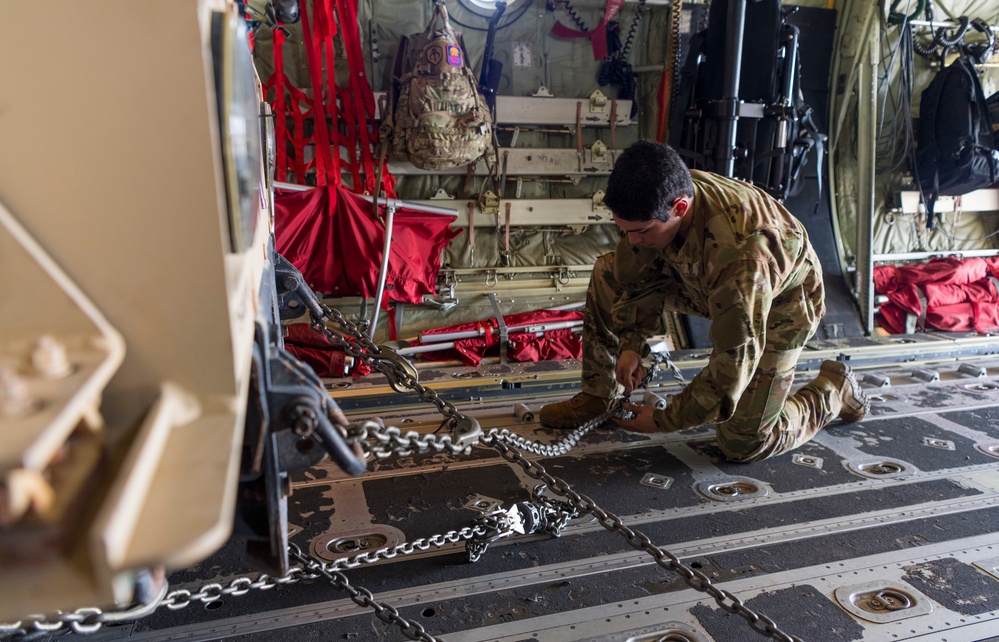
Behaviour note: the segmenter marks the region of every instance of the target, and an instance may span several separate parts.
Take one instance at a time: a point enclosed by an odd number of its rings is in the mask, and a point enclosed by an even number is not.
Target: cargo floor
[[[724,462],[708,428],[682,434],[645,436],[604,428],[591,432],[567,454],[529,458],[691,568],[711,579],[729,610],[743,610],[743,616],[728,614],[716,601],[588,514],[571,519],[557,539],[545,534],[507,536],[492,543],[477,563],[469,563],[461,540],[343,571],[352,585],[365,588],[429,634],[451,642],[485,641],[532,642],[583,640],[723,642],[764,639],[750,628],[745,611],[767,615],[782,632],[809,642],[922,640],[927,642],[999,640],[999,532],[999,380],[999,361],[980,350],[968,357],[912,363],[880,358],[859,348],[857,362],[875,402],[870,416],[859,424],[833,424],[796,452],[751,465]],[[370,460],[367,474],[352,479],[327,463],[294,478],[288,513],[294,544],[324,561],[468,528],[485,511],[529,500],[539,481],[489,447],[476,447],[469,456],[429,453]],[[320,578],[222,597],[173,611],[163,608],[140,622],[104,630],[92,640],[370,640],[407,638],[398,624],[386,623]],[[536,441],[555,442],[563,436],[514,411],[516,403],[531,409],[573,393],[572,375],[528,376],[538,387],[506,385],[515,378],[484,366],[474,376],[489,383],[478,395],[463,386],[451,399],[486,428],[505,428]],[[438,422],[433,413],[374,387],[364,397],[343,403],[353,418],[371,417],[374,405],[385,423],[424,433],[433,431]],[[197,591],[210,582],[228,587],[234,578],[250,574],[242,547],[235,541],[213,557],[170,577],[171,588]],[[561,499],[549,489],[542,496]]]

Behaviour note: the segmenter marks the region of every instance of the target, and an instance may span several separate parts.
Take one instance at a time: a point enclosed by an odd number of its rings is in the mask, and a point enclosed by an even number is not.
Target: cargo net
[[[394,180],[384,166],[384,160],[379,153],[379,135],[376,124],[377,105],[365,71],[357,18],[357,0],[303,0],[299,2],[300,23],[286,26],[278,18],[273,20],[272,72],[262,86],[274,117],[274,160],[276,181],[306,185],[342,185],[345,176],[349,178],[351,191],[371,194],[379,191],[394,198]],[[308,70],[308,86],[297,87],[286,73],[289,34],[300,27]],[[257,30],[258,69],[266,66],[261,58],[262,30]]]

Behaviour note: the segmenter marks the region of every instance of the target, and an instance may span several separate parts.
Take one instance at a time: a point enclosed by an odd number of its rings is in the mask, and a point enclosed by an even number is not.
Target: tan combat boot
[[[540,410],[540,423],[546,427],[564,429],[573,429],[606,413],[612,400],[595,396],[584,392],[581,392],[569,400],[546,405]]]
[[[851,369],[846,364],[836,361],[826,360],[820,366],[819,377],[824,378],[833,384],[839,391],[842,405],[839,417],[845,421],[851,423],[859,422],[866,416],[870,409],[870,401]]]

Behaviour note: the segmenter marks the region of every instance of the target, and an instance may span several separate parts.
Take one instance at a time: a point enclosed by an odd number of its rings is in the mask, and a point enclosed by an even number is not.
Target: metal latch
[[[591,163],[607,163],[608,159],[607,146],[599,140],[594,142],[591,148]]]
[[[493,191],[485,191],[479,198],[479,206],[484,214],[498,214],[499,210],[499,198]]]
[[[443,268],[439,274],[439,278],[443,281],[439,295],[440,296],[449,299],[455,299],[455,291],[458,280],[456,273],[452,268]]]
[[[596,90],[589,96],[590,108],[590,113],[602,113],[606,111],[608,99],[601,91]]]
[[[571,282],[572,277],[574,276],[567,266],[560,266],[557,272],[554,276],[556,291],[560,291]]]
[[[609,209],[604,203],[605,192],[601,190],[597,190],[593,195],[591,201],[592,203],[591,207],[593,212],[607,212]]]
[[[455,196],[451,195],[444,189],[440,187],[434,195],[430,197],[430,200],[455,200]]]

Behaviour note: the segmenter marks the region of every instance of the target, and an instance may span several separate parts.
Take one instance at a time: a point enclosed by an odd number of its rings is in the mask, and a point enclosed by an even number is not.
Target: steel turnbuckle
[[[532,501],[515,502],[510,508],[498,508],[473,520],[473,525],[477,534],[465,541],[468,561],[473,563],[478,561],[492,543],[513,534],[522,535],[529,535],[542,532],[557,538],[570,520],[578,516],[578,510],[570,504],[544,495],[547,486],[542,484],[535,487],[532,493]]]
[[[522,507],[521,512],[525,515],[530,514],[532,521],[525,520],[525,532],[532,533],[543,531],[555,538],[559,537],[569,521],[579,516],[579,510],[572,504],[544,495],[547,485],[539,484],[533,489],[532,498],[538,505],[527,502],[521,502]]]
[[[507,510],[501,508],[480,516],[472,521],[477,533],[481,531],[482,535],[476,535],[466,540],[465,545],[467,560],[471,563],[477,562],[492,543],[515,533],[524,534],[524,522],[517,504]]]

